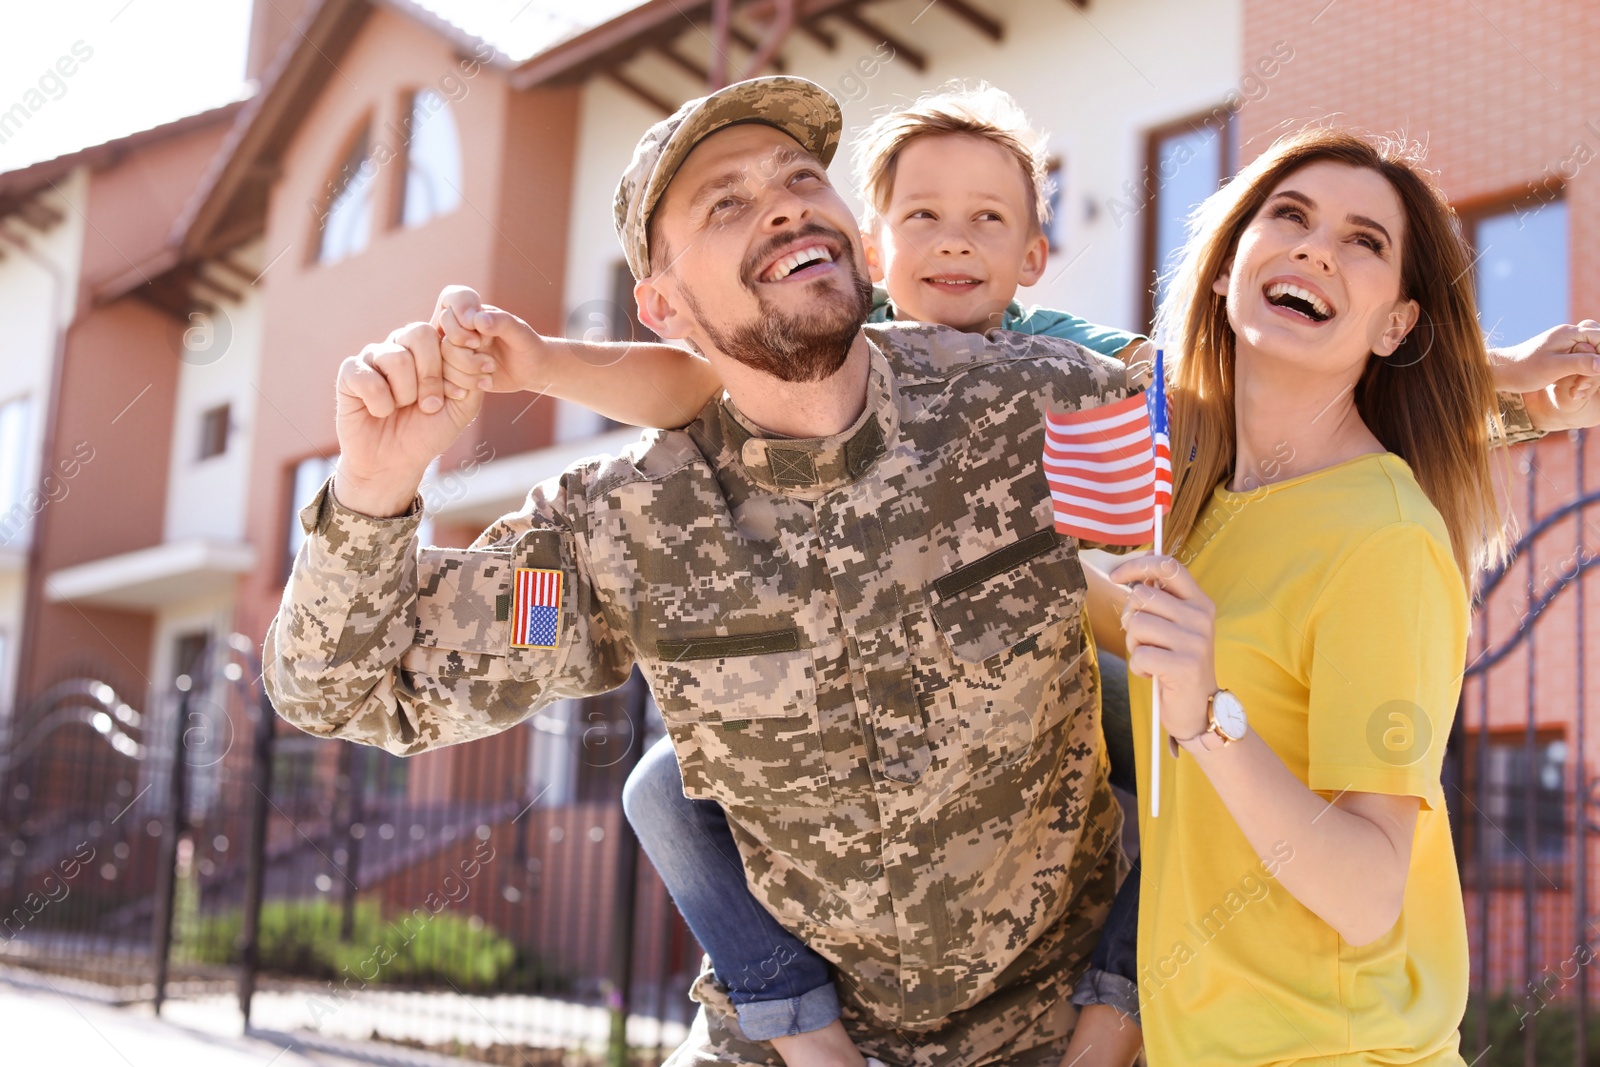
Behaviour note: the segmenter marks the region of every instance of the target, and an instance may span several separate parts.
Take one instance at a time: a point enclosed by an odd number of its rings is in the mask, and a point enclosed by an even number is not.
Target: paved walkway
[[[117,1008],[94,996],[92,988],[64,978],[5,969],[0,979],[0,1060],[9,1067],[254,1067],[371,1067],[375,1064],[397,1067],[444,1067],[467,1062],[383,1045],[351,1046],[346,1056],[338,1043],[270,1033],[241,1036],[238,1012],[203,1014],[181,1010],[157,1019],[148,1005]]]

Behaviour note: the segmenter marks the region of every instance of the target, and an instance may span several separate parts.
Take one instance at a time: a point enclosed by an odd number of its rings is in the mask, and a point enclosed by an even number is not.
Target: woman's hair
[[[1379,172],[1394,189],[1406,215],[1400,247],[1401,298],[1417,301],[1419,321],[1391,357],[1370,356],[1354,391],[1359,416],[1384,447],[1406,461],[1448,528],[1455,559],[1470,587],[1478,572],[1506,558],[1508,534],[1496,497],[1489,456],[1490,435],[1498,425],[1494,390],[1476,309],[1470,256],[1452,208],[1418,163],[1418,153],[1400,142],[1372,143],[1348,132],[1314,127],[1282,138],[1198,207],[1188,223],[1188,240],[1157,318],[1156,334],[1168,345],[1167,378],[1172,399],[1171,447],[1175,489],[1167,543],[1181,546],[1204,513],[1216,485],[1235,466],[1235,339],[1224,296],[1213,291],[1248,225],[1283,178],[1309,164],[1324,160]]]
[[[1011,154],[1030,193],[1029,207],[1033,228],[1038,231],[1048,222],[1051,187],[1045,138],[1031,128],[1018,102],[1010,95],[982,81],[971,87],[953,80],[938,91],[924,94],[908,107],[878,116],[856,139],[855,176],[865,204],[863,224],[870,228],[889,206],[900,152],[914,140],[933,135],[965,134],[987,140]]]

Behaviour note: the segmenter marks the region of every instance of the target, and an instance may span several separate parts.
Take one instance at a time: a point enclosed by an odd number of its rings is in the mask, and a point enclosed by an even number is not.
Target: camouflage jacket
[[[940,1066],[988,1062],[1045,1010],[1041,997],[1064,1001],[1085,965],[1115,883],[1103,875],[1121,820],[1105,779],[1095,658],[1083,621],[1085,581],[1073,539],[1056,534],[1041,462],[1044,410],[1092,407],[1126,395],[1123,366],[1068,342],[992,331],[986,338],[914,323],[865,327],[871,353],[867,408],[842,434],[814,441],[764,438],[725,397],[682,431],[651,431],[621,456],[585,460],[531,492],[522,510],[497,521],[468,550],[414,546],[418,514],[376,520],[343,509],[326,486],[301,514],[308,533],[265,644],[266,684],[278,712],[301,729],[410,754],[507,730],[550,702],[618,687],[636,663],[646,677],[675,744],[688,795],[719,801],[728,812],[755,895],[787,926],[838,966],[847,1013],[870,1031],[915,1035]],[[554,649],[511,646],[515,571],[559,571],[563,583]]]

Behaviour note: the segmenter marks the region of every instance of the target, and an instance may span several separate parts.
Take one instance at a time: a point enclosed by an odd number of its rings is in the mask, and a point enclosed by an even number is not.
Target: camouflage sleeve
[[[1497,394],[1500,422],[1504,430],[1503,436],[1495,427],[1491,426],[1491,443],[1510,445],[1539,439],[1545,436],[1546,432],[1535,427],[1522,395],[1502,392]]]
[[[510,728],[553,700],[605,692],[626,682],[633,660],[631,646],[607,626],[599,608],[567,514],[565,478],[534,489],[523,509],[496,522],[468,549],[415,547],[421,506],[396,518],[376,519],[346,509],[334,498],[329,481],[299,515],[307,536],[296,558],[277,614],[268,629],[263,652],[263,682],[278,714],[305,732],[370,744],[403,755],[483,737]]]

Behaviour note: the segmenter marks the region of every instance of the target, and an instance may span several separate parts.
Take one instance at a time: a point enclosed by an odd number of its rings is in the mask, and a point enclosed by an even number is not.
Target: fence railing
[[[371,1037],[495,1062],[657,1064],[685,1034],[692,1006],[684,995],[700,955],[621,816],[620,787],[648,736],[648,694],[639,678],[614,695],[566,707],[490,741],[403,760],[360,746],[306,737],[279,723],[260,693],[249,641],[236,637],[142,710],[103,682],[64,682],[35,704],[0,756],[0,961],[95,983],[119,1000],[163,1002],[176,998],[237,1008],[256,1029],[356,1040]]]
[[[1592,1064],[1589,1016],[1591,1000],[1589,964],[1600,952],[1594,941],[1600,917],[1593,914],[1597,791],[1587,718],[1588,658],[1593,652],[1586,630],[1585,577],[1600,564],[1596,537],[1600,492],[1588,488],[1588,434],[1580,431],[1516,450],[1520,473],[1512,501],[1523,530],[1509,563],[1480,582],[1473,644],[1463,678],[1462,704],[1446,760],[1446,785],[1462,871],[1472,954],[1471,1004],[1463,1031],[1463,1053],[1486,1066],[1541,1063]]]

